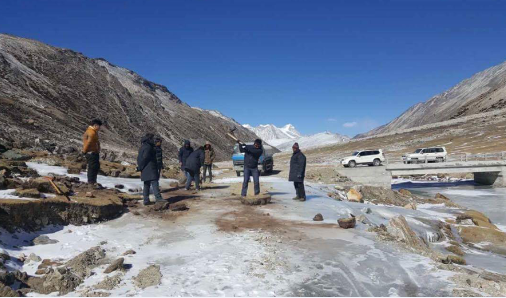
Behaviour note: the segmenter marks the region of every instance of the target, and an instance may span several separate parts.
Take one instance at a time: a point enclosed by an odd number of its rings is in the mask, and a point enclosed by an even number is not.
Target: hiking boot
[[[301,199],[297,196],[292,199],[293,200],[299,200]]]

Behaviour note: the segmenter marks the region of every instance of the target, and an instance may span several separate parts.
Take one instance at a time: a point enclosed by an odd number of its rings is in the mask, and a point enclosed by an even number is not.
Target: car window
[[[439,152],[444,152],[443,148],[436,148],[436,151]]]
[[[356,152],[353,152],[352,156],[356,156],[361,152],[358,151],[354,151]]]
[[[379,151],[373,151],[373,155],[377,155],[380,154]]]
[[[423,149],[416,149],[414,153],[421,153]]]

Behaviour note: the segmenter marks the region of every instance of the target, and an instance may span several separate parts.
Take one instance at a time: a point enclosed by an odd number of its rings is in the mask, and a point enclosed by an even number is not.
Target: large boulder
[[[416,250],[427,250],[428,248],[427,244],[411,229],[406,220],[402,215],[398,215],[398,216],[391,218],[388,223],[386,227],[387,228],[387,232],[391,235],[396,239],[404,243],[409,247]]]
[[[354,228],[356,224],[356,219],[355,217],[352,217],[348,218],[342,218],[338,219],[338,224],[341,228],[345,229]]]
[[[92,274],[92,269],[98,266],[102,261],[105,257],[105,251],[101,247],[97,246],[93,247],[70,260],[64,265],[69,268],[70,268],[73,273],[82,279],[86,278]]]
[[[477,226],[484,227],[492,229],[499,230],[494,224],[492,224],[490,219],[482,213],[474,210],[469,210],[464,213],[464,214],[472,219],[472,222]]]
[[[15,191],[15,195],[20,197],[23,198],[41,198],[41,196],[40,192],[36,189],[18,189]]]
[[[110,273],[114,271],[123,269],[124,258],[121,257],[112,262],[103,272],[107,274]]]

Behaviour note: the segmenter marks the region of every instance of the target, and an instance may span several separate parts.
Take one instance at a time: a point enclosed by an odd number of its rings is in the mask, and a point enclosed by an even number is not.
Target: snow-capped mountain
[[[335,133],[327,132],[323,132],[311,135],[303,135],[299,133],[293,125],[289,124],[279,128],[274,125],[270,124],[253,127],[245,123],[244,127],[252,131],[260,137],[260,138],[281,151],[290,151],[294,142],[298,142],[300,147],[305,149],[324,146],[338,143],[347,142],[351,138]]]
[[[243,126],[248,129],[252,131],[260,137],[261,139],[266,141],[282,139],[294,139],[300,137],[301,135],[295,128],[292,124],[288,124],[280,128],[279,128],[272,124],[260,125],[256,127],[252,127],[252,126],[248,124],[244,124]]]

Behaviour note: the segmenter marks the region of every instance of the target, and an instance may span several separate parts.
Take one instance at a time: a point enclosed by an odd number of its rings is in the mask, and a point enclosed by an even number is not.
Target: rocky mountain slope
[[[255,127],[245,124],[243,126],[251,130],[271,145],[282,151],[290,151],[294,142],[298,142],[301,148],[312,148],[330,145],[349,141],[349,137],[334,133],[328,132],[324,132],[311,135],[303,135],[299,133],[293,125],[289,124],[279,128],[272,124],[262,125]]]
[[[414,105],[401,115],[389,123],[379,127],[367,133],[357,136],[357,138],[387,133],[435,123],[463,117],[497,110],[506,108],[506,61],[496,66],[487,69],[474,75],[470,78],[463,81],[446,91],[433,97],[425,102]]]
[[[59,151],[69,151],[78,150],[81,145],[81,136],[91,119],[98,118],[105,120],[106,124],[101,134],[105,158],[112,159],[121,155],[125,158],[135,156],[141,136],[147,132],[155,132],[163,137],[167,157],[176,157],[176,151],[184,139],[189,139],[198,144],[203,144],[207,139],[214,144],[219,159],[227,159],[232,152],[233,142],[225,136],[231,126],[237,126],[236,134],[243,140],[253,140],[256,135],[233,120],[222,115],[218,112],[192,108],[183,102],[164,86],[148,81],[132,71],[113,65],[103,59],[92,59],[72,50],[54,47],[32,40],[0,34],[0,129],[0,141],[10,143],[19,148],[41,148]]]

